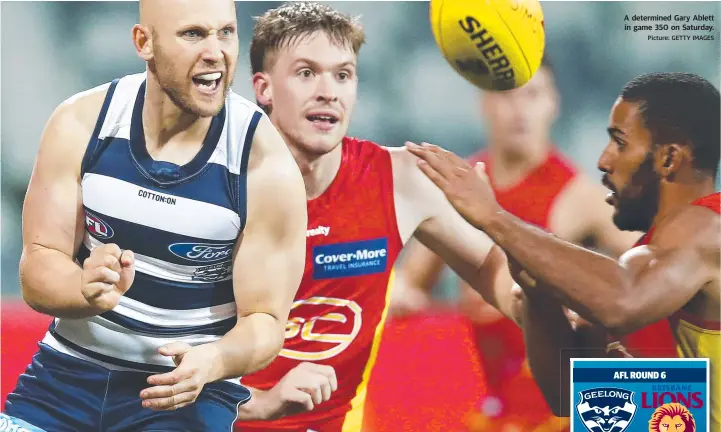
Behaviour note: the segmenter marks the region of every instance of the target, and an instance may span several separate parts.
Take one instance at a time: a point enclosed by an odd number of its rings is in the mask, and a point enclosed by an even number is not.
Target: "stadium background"
[[[1,263],[3,398],[9,384],[7,375],[28,361],[26,350],[32,350],[46,321],[30,314],[22,306],[18,281],[18,261],[21,250],[21,206],[44,124],[54,108],[71,94],[144,69],[130,41],[130,29],[137,19],[137,2],[3,2],[0,9],[2,98],[2,166],[2,259]],[[594,178],[601,178],[595,167],[599,153],[605,144],[608,111],[624,83],[637,74],[655,71],[694,72],[719,85],[719,21],[721,5],[715,2],[564,2],[543,2],[548,53],[552,60],[561,97],[561,112],[553,134],[555,143]],[[476,91],[450,68],[437,50],[428,24],[428,2],[328,2],[335,8],[354,15],[361,14],[368,42],[361,50],[359,72],[359,100],[349,133],[391,146],[402,145],[405,140],[433,142],[467,156],[484,145],[483,125],[477,111]],[[646,33],[623,31],[624,15],[714,14],[715,41],[647,41]],[[415,317],[416,323],[391,323],[378,367],[391,369],[393,352],[403,352],[404,347],[388,345],[427,340],[421,332],[443,332],[446,342],[459,332],[450,317]],[[239,2],[236,6],[242,47],[233,90],[253,100],[249,74],[248,47],[254,17],[280,2]],[[452,300],[454,296],[454,276],[448,273],[437,288],[437,295]],[[464,349],[462,344],[444,349]]]

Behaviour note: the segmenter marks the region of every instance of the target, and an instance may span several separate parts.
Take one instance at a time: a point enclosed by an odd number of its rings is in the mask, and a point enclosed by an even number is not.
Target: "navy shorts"
[[[207,384],[193,404],[173,411],[155,411],[141,407],[140,390],[150,387],[145,379],[152,374],[137,372],[113,371],[92,363],[61,353],[40,342],[40,347],[24,374],[20,376],[15,390],[8,395],[4,413],[9,416],[48,432],[230,432],[237,413],[237,407],[251,399],[248,388],[224,381]]]

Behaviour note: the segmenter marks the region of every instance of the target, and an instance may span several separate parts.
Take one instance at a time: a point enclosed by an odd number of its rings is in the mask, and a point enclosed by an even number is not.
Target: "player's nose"
[[[224,57],[223,52],[222,44],[217,37],[206,37],[204,43],[204,48],[201,54],[201,59],[208,63],[217,63],[222,61]]]
[[[614,157],[608,146],[607,146],[602,153],[599,158],[597,164],[597,168],[602,172],[607,173],[611,173],[613,170],[613,165]]]
[[[327,74],[321,74],[317,84],[316,93],[316,98],[320,101],[330,102],[334,102],[338,100],[337,91],[333,78]]]

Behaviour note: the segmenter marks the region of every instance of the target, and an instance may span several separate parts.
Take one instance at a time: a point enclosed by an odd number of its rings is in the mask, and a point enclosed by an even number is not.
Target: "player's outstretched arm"
[[[396,196],[396,209],[401,233],[414,228],[414,237],[440,257],[488,303],[510,319],[519,322],[517,303],[512,293],[513,280],[510,274],[506,255],[487,235],[468,224],[451,205],[440,190],[424,176],[417,166],[417,158],[403,149],[393,150],[394,187]]]
[[[84,233],[84,215],[80,182],[80,172],[82,159],[107,90],[106,85],[75,96],[59,105],[46,124],[25,199],[22,218],[23,226],[23,249],[20,261],[20,273],[22,292],[25,301],[35,310],[56,317],[78,318],[93,316],[113,307],[114,303],[129,285],[117,290],[122,272],[119,260],[120,252],[117,246],[109,245],[99,248],[86,261],[86,272],[74,261]],[[130,255],[125,254],[123,260],[131,259]]]
[[[703,208],[689,208],[688,213],[698,213],[698,217],[681,217],[655,233],[654,247],[645,246],[632,249],[617,261],[557,239],[507,214],[499,214],[496,220],[488,225],[487,232],[532,275],[543,282],[539,287],[560,298],[564,303],[584,317],[603,326],[613,335],[620,336],[630,333],[668,316],[680,309],[709,281],[717,277],[718,267],[713,265],[714,259],[718,259],[718,243],[719,221],[715,214]]]
[[[445,194],[456,209],[475,227],[485,232],[535,278],[544,282],[541,286],[549,287],[571,308],[587,319],[600,324],[616,335],[629,333],[668,316],[685,305],[701,288],[705,283],[717,277],[718,265],[713,265],[718,256],[718,216],[706,209],[692,208],[685,213],[703,215],[698,217],[681,217],[677,227],[667,226],[671,234],[664,245],[659,231],[655,235],[655,251],[648,248],[631,250],[631,255],[640,255],[623,265],[612,259],[561,240],[503,211],[496,201],[481,165],[472,167],[452,153],[431,145],[417,146],[409,143],[409,150],[422,159],[421,169]],[[714,239],[714,247],[708,247],[709,239]]]
[[[285,325],[304,270],[306,244],[307,214],[305,186],[299,170],[286,145],[267,117],[263,116],[255,134],[250,154],[247,184],[247,220],[246,227],[238,243],[233,266],[233,283],[238,315],[237,325],[216,343],[219,352],[217,368],[211,380],[245,375],[266,367],[280,353],[284,340]]]

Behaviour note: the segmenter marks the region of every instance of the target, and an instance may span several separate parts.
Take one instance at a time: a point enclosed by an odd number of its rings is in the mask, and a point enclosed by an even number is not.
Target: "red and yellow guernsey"
[[[338,388],[330,400],[316,407],[313,411],[268,422],[237,422],[235,431],[278,431],[357,432],[362,429],[363,412],[367,386],[379,346],[390,298],[389,289],[393,265],[402,247],[395,211],[391,158],[388,150],[369,141],[345,138],[342,144],[342,159],[339,171],[328,189],[318,198],[308,201],[308,228],[305,272],[287,323],[284,346],[278,358],[267,368],[241,379],[243,384],[263,390],[271,388],[290,370],[302,362],[307,361],[334,366],[338,380]]]

